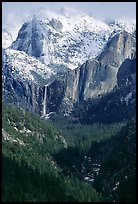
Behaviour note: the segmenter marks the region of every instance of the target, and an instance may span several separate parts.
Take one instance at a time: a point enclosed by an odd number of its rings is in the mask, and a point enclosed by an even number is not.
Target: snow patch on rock
[[[125,97],[124,101],[125,99],[126,105],[128,105],[129,101],[132,97],[132,92],[131,92]]]

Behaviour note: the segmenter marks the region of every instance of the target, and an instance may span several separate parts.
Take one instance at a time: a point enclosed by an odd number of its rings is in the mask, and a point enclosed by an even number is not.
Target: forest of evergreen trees
[[[52,125],[43,119],[40,119],[39,117],[29,113],[25,113],[25,117],[22,110],[9,106],[3,105],[3,122],[2,126],[3,128],[9,136],[9,140],[5,140],[3,134],[2,159],[2,201],[43,201],[47,202],[58,201],[62,202],[67,201],[98,201],[102,200],[102,196],[96,192],[96,191],[91,185],[81,181],[72,175],[70,178],[67,177],[63,174],[61,169],[55,164],[53,162],[52,154],[61,151],[59,150],[65,148],[61,140],[55,140],[55,135],[58,136],[59,134]],[[22,131],[24,125],[32,132],[28,135],[24,134],[16,130],[15,127]],[[25,146],[13,141],[20,137],[20,140],[24,141]],[[43,141],[39,138],[43,138],[44,137]]]
[[[2,115],[2,186],[2,201],[13,201],[54,202],[74,202],[90,202],[94,201],[98,202],[107,201],[135,201],[136,188],[135,181],[135,157],[136,152],[135,148],[136,144],[135,137],[136,136],[135,129],[135,121],[134,119],[127,122],[110,124],[94,123],[91,125],[83,125],[79,123],[75,123],[70,120],[66,120],[61,117],[56,116],[50,120],[43,119],[38,116],[22,110],[13,106],[7,104],[3,104]],[[93,175],[93,163],[97,163],[100,164],[99,175],[95,174],[93,183],[84,181],[84,179],[88,174]]]

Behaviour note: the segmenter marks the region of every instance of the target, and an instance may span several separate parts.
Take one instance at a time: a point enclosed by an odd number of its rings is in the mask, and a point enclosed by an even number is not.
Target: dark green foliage
[[[70,147],[75,147],[77,146],[80,150],[84,151],[88,151],[91,145],[91,142],[97,141],[98,142],[106,140],[106,139],[111,137],[117,133],[125,123],[118,123],[110,124],[94,123],[91,125],[83,124],[75,122],[71,119],[65,118],[61,116],[54,116],[51,120],[52,123],[65,138]]]
[[[136,145],[135,136],[135,120],[132,120],[126,124],[124,123],[112,124],[108,125],[96,123],[89,125],[82,125],[73,121],[60,117],[55,117],[50,121],[40,118],[36,115],[34,115],[12,106],[3,104],[3,110],[2,115],[3,119],[2,124],[3,131],[2,138],[2,165],[2,197],[3,201],[14,201],[53,202],[51,201],[59,202],[74,201],[78,202],[89,201],[135,201],[136,189],[135,181],[136,177],[135,172],[136,163],[135,152]],[[89,183],[83,179],[88,175],[93,175],[94,183]],[[94,171],[94,164],[101,164],[98,176]],[[115,188],[118,182],[120,184]],[[27,130],[32,131],[27,133]]]
[[[103,163],[101,167],[99,175],[96,179],[95,182],[95,187],[106,196],[108,196],[110,200],[114,200],[123,202],[127,201],[131,201],[132,202],[136,200],[136,146],[136,127],[135,120],[132,120],[124,127],[122,129],[114,138],[110,139],[106,142],[104,144],[100,144],[96,152],[98,152],[102,155],[103,159]],[[116,189],[116,185],[119,181],[119,183]],[[103,150],[104,148],[104,151],[100,151]],[[95,156],[98,157],[98,155]]]
[[[37,116],[29,113],[24,113],[24,111],[11,106],[3,105],[3,122],[2,126],[3,128],[2,165],[2,201],[12,201],[17,202],[21,201],[28,202],[26,201],[39,202],[53,202],[51,201],[60,202],[70,202],[74,201],[78,202],[87,201],[101,201],[102,199],[101,195],[97,193],[95,189],[91,185],[81,181],[77,178],[70,174],[70,179],[64,175],[62,171],[59,167],[54,161],[52,155],[64,149],[64,147],[61,135],[48,121],[41,119]],[[20,130],[27,130],[28,128],[31,132],[28,133],[24,132],[20,132]],[[19,138],[25,145],[20,144],[18,141]],[[59,138],[55,140],[55,136],[60,136]],[[6,136],[8,136],[8,140],[5,140]]]
[[[7,133],[12,134],[12,137],[17,138],[22,138],[25,142],[33,144],[33,148],[37,149],[38,152],[40,148],[45,154],[45,152],[54,153],[62,148],[63,148],[63,143],[61,139],[60,140],[60,135],[50,123],[43,119],[40,119],[40,117],[16,108],[12,106],[8,106],[3,105],[2,121],[2,125],[6,131]],[[29,134],[26,134],[20,133],[20,130],[23,130],[24,128],[31,131]],[[15,130],[15,126],[19,130],[17,131]],[[44,143],[45,149],[43,147],[42,143]],[[34,142],[33,140],[34,137]]]
[[[133,119],[128,121],[126,125],[118,125],[114,130],[114,135],[112,131],[111,125],[106,125],[109,130],[104,133],[110,133],[110,137],[105,137],[95,140],[92,139],[91,142],[90,148],[84,149],[83,148],[83,152],[79,145],[78,148],[74,147],[70,147],[61,151],[55,155],[55,159],[61,167],[65,175],[70,175],[71,173],[81,179],[88,175],[92,175],[93,171],[93,164],[101,164],[99,176],[94,175],[95,180],[94,185],[98,191],[102,193],[104,197],[104,201],[135,201],[136,195],[136,184],[135,180],[136,174],[135,170],[136,166],[135,161],[136,163],[135,153],[136,155],[136,142],[135,138],[136,134],[135,120]],[[66,121],[63,127],[63,133],[67,126],[71,134],[70,128],[74,129],[73,127],[73,124]],[[115,187],[118,181],[120,182],[117,191]],[[83,133],[83,129],[81,133],[81,131],[77,129],[80,134],[80,137],[78,136],[80,138]],[[96,133],[96,123],[94,129]],[[84,168],[82,173],[82,163]],[[60,129],[61,127],[61,119],[60,121]],[[81,126],[85,129],[85,125]],[[98,124],[97,128],[101,127]],[[79,124],[75,124],[76,128],[77,126]],[[102,126],[104,130],[104,125],[100,125]],[[77,141],[77,136],[76,138],[74,134],[74,136]],[[97,133],[100,132],[98,129]],[[103,130],[102,134],[105,132]],[[81,141],[83,145],[83,141],[81,140]],[[88,160],[89,157],[91,161]]]
[[[98,153],[98,146],[100,146],[107,141],[108,138],[112,138],[125,124],[121,123],[117,124],[103,124],[95,123],[91,125],[83,125],[79,123],[75,123],[71,120],[66,118],[66,119],[60,116],[54,116],[51,120],[54,125],[61,133],[65,138],[68,144],[69,144],[67,149],[63,149],[54,155],[54,157],[56,161],[60,166],[63,170],[64,174],[69,176],[72,174],[78,177],[82,180],[89,174],[93,174],[93,166],[92,168],[93,163],[97,163],[97,161],[100,165],[103,159],[102,157],[106,155],[100,153],[104,152],[104,146],[103,144],[103,149],[100,149]],[[87,157],[85,160],[85,156],[90,157],[91,161],[89,161]]]
[[[55,173],[51,171],[44,174],[40,174],[39,169],[35,169],[34,171],[31,166],[29,167],[23,162],[20,163],[10,159],[4,156],[2,161],[3,165],[3,181],[2,185],[3,193],[3,201],[20,201],[53,202],[59,202],[86,201],[100,201],[102,200],[100,195],[98,195],[92,186],[79,181],[77,178],[73,178],[68,179],[62,175],[58,174],[55,174]]]
[[[49,202],[60,201],[77,201],[71,195],[67,195],[65,184],[64,180],[62,179],[58,176],[56,176],[51,172],[48,174],[40,174],[37,170],[33,170],[33,169],[29,167],[23,162],[20,164],[4,156],[2,161],[3,165],[3,196],[3,201],[39,201],[44,202],[51,201]]]
[[[68,176],[74,175],[80,178],[82,178],[81,171],[81,165],[83,161],[84,153],[85,152],[80,151],[79,148],[67,147],[69,148],[65,149],[62,150],[58,153],[54,155],[55,160],[60,166],[63,170],[63,173]]]

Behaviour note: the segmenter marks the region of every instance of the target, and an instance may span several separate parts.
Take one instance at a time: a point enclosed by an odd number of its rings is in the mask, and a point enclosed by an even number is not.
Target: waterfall
[[[47,110],[46,111],[47,107],[47,85],[45,85],[44,88],[44,94],[43,107],[43,116],[46,116]]]

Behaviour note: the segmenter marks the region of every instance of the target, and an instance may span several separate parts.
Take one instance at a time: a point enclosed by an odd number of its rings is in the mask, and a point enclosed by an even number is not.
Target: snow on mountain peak
[[[37,83],[42,83],[42,80],[48,81],[50,78],[50,77],[54,75],[55,73],[44,64],[42,63],[38,60],[30,56],[29,56],[24,52],[11,49],[5,49],[6,61],[5,59],[4,65],[5,63],[7,68],[7,66],[11,68],[12,75],[16,78],[21,79],[25,81],[28,80],[34,82],[37,80]],[[41,77],[41,81],[39,80],[38,82],[38,76],[40,80],[40,76]],[[3,66],[4,68],[6,67],[4,66]]]
[[[117,31],[118,29],[118,31],[123,29],[128,32],[131,33],[133,33],[136,29],[136,22],[134,20],[130,19],[108,19],[104,21],[108,24],[106,25],[108,25],[113,28],[113,29]]]
[[[73,11],[63,9],[62,13],[48,13],[48,12],[44,15],[40,12],[39,14],[33,15],[31,19],[24,23],[19,31],[17,39],[13,42],[11,48],[17,50],[24,52],[30,56],[34,57],[42,63],[47,67],[60,67],[74,69],[82,64],[87,60],[96,57],[102,50],[112,35],[112,33],[116,33],[123,29],[129,32],[133,32],[135,29],[135,25],[134,23],[121,20],[111,20],[107,22],[100,21],[93,18],[85,14],[81,14],[73,13]],[[3,45],[6,41],[6,36],[3,40]],[[3,47],[8,47],[11,43],[9,39],[9,44]]]
[[[38,16],[33,16],[32,20],[28,22],[23,25],[19,32],[18,37],[14,43],[12,44],[12,48],[25,52],[30,55],[35,57],[46,64],[46,65],[53,64],[63,65],[71,69],[78,67],[78,65],[83,63],[89,58],[95,57],[101,50],[106,43],[109,37],[113,30],[113,29],[109,27],[106,23],[96,20],[89,16],[85,15],[76,15],[74,19],[74,17],[67,18],[66,16],[57,14],[50,18],[44,17],[40,15]]]

